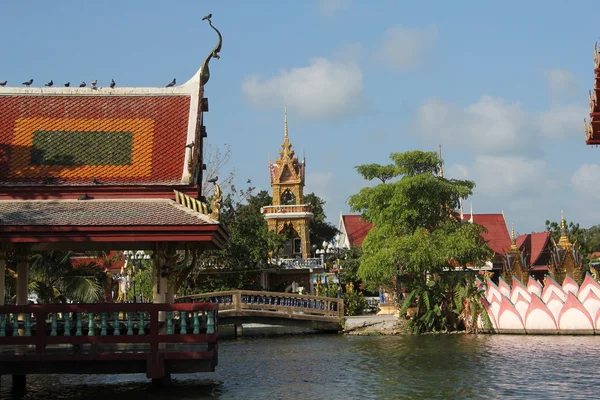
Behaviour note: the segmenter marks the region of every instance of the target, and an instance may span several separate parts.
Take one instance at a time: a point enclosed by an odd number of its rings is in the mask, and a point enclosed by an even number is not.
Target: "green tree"
[[[313,209],[313,218],[310,223],[309,227],[310,235],[310,243],[319,247],[324,242],[331,242],[338,232],[337,228],[333,225],[327,222],[325,213],[323,208],[326,202],[315,194],[313,193],[304,195],[302,203],[311,205]]]
[[[380,179],[376,165],[371,163],[366,171],[363,165],[356,168],[368,180],[378,178],[383,182],[373,187],[363,188],[359,193],[350,197],[349,203],[353,211],[362,213],[364,218],[375,225],[362,243],[362,254],[357,274],[367,288],[374,289],[381,286],[391,287],[394,278],[399,274],[403,275],[403,282],[411,292],[404,307],[416,302],[417,312],[411,323],[414,329],[419,332],[452,328],[456,323],[454,294],[457,286],[465,282],[465,274],[449,271],[451,265],[481,265],[493,255],[480,234],[486,230],[477,224],[461,224],[454,215],[454,209],[458,207],[459,201],[470,196],[475,185],[472,181],[441,178],[438,174],[442,161],[436,152],[411,151],[390,154],[394,169],[391,175],[389,165],[379,166],[386,179]]]
[[[35,252],[30,258],[29,290],[37,295],[40,303],[64,303],[68,300],[85,303],[94,303],[102,300],[102,280],[105,276],[104,272],[93,263],[74,268],[72,261],[72,251],[55,251]]]

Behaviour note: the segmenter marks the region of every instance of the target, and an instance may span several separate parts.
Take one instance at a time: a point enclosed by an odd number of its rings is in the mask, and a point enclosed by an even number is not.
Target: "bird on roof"
[[[92,89],[96,89],[97,81],[98,80],[93,80],[95,81],[90,82],[90,85]]]
[[[172,87],[176,84],[176,80],[175,78],[167,85],[165,86],[167,87]]]
[[[212,18],[212,14],[209,14],[205,16],[201,19],[204,20],[210,20]]]
[[[86,87],[86,82],[84,81],[78,86],[81,88]]]
[[[216,183],[218,180],[218,176],[216,176],[208,180],[207,181],[207,182],[212,183]]]
[[[28,87],[33,83],[33,79],[29,79],[31,80],[21,83],[24,85]]]
[[[194,142],[192,142],[190,143],[185,146],[186,148],[190,148],[190,149],[194,146]]]
[[[68,82],[63,85],[66,87],[70,87],[70,82]]]
[[[43,86],[48,87],[52,87],[54,83],[53,84],[53,80],[52,80],[48,82]]]
[[[115,88],[116,84],[114,80],[115,79],[111,79],[110,88],[112,88],[110,89]]]
[[[4,82],[0,82],[0,86],[6,86],[7,82],[8,81],[2,81]]]

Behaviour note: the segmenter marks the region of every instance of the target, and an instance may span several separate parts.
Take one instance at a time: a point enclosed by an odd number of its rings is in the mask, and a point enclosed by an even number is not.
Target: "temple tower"
[[[271,206],[264,207],[262,211],[268,224],[269,231],[275,232],[280,235],[284,235],[289,239],[284,247],[282,256],[292,258],[301,257],[305,259],[310,257],[309,223],[313,217],[312,206],[303,203],[303,193],[305,182],[305,160],[299,161],[295,154],[288,136],[287,109],[284,110],[284,140],[279,151],[279,155],[273,164],[269,159],[270,180],[273,201]]]
[[[579,253],[575,247],[570,241],[567,234],[566,225],[563,213],[561,209],[561,234],[558,243],[554,242],[554,251],[553,251],[548,270],[551,277],[556,281],[562,283],[567,274],[580,284],[583,282],[583,267],[582,260]]]
[[[516,237],[514,227],[514,223],[511,228],[511,246],[504,256],[504,262],[503,279],[508,283],[512,283],[512,277],[515,277],[523,283],[527,284],[529,275],[524,256],[516,245]]]

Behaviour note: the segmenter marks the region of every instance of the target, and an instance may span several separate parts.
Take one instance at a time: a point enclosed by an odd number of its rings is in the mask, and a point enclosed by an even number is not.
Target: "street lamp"
[[[133,281],[133,302],[135,303],[137,302],[137,298],[136,281],[135,276],[139,270],[143,268],[143,262],[147,260],[151,259],[151,255],[147,254],[143,251],[134,251],[124,251],[123,254],[131,261],[132,267],[131,273],[131,277]]]
[[[337,293],[337,297],[341,299],[341,284],[339,272],[339,258],[340,250],[338,246],[334,246],[332,243],[328,243],[324,241],[321,249],[316,250],[316,254],[320,255],[323,268],[325,268],[325,260],[327,255],[331,255],[337,253],[338,270],[336,273],[338,289]],[[327,281],[326,279],[326,287],[327,285]]]

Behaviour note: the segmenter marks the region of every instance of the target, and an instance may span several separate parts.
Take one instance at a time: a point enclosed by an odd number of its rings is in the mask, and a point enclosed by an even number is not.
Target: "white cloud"
[[[352,0],[318,0],[319,9],[324,16],[330,17],[334,15],[338,11],[349,8],[352,4]]]
[[[398,26],[388,29],[385,33],[376,54],[380,61],[384,63],[387,67],[393,70],[407,70],[414,69],[426,63],[430,51],[433,45],[437,35],[437,29],[434,25],[424,28],[411,28]]]
[[[351,114],[360,109],[363,98],[363,78],[362,73],[355,62],[332,61],[325,58],[316,58],[311,61],[309,66],[289,69],[281,71],[279,75],[266,79],[261,79],[255,76],[246,79],[242,84],[242,91],[246,99],[251,105],[261,108],[278,108],[286,104],[299,116],[308,119],[332,119]]]
[[[596,164],[582,164],[576,172],[571,176],[571,183],[577,194],[583,198],[587,198],[589,200],[600,200],[600,165]]]
[[[544,136],[555,138],[577,135],[581,138],[584,137],[582,119],[589,114],[589,107],[584,105],[570,104],[568,105],[554,106],[549,109],[538,114],[536,122],[540,129],[540,133]]]
[[[508,103],[501,99],[497,99],[487,95],[483,95],[478,102],[462,108],[450,104],[441,99],[430,98],[418,109],[416,118],[414,122],[414,132],[427,139],[433,139],[437,142],[453,144],[458,147],[466,147],[477,150],[496,153],[511,150],[523,145],[531,135],[529,116],[527,112],[522,109],[519,103]]]
[[[549,70],[546,74],[546,78],[548,82],[549,88],[552,94],[557,95],[569,93],[572,93],[576,85],[576,78],[574,74],[567,70],[556,68]]]
[[[330,194],[329,191],[333,183],[334,174],[331,172],[306,172],[306,187],[304,193],[307,194],[312,192],[327,202],[330,198]]]

